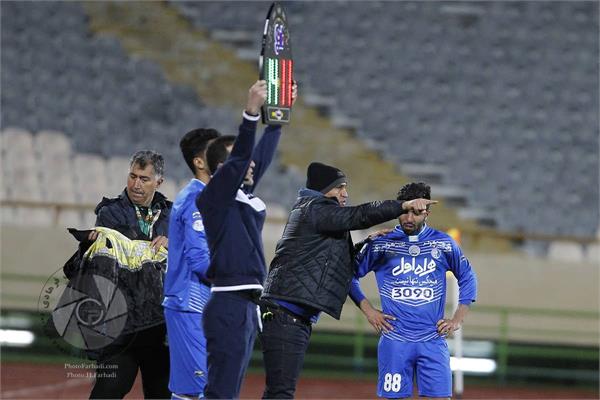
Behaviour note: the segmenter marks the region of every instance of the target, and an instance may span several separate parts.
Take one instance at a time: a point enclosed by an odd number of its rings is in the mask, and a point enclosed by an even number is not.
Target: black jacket
[[[132,240],[146,240],[150,239],[140,230],[137,220],[135,209],[125,190],[118,197],[114,198],[108,198],[104,197],[94,210],[97,217],[95,226],[101,226],[116,230],[123,234],[128,238]],[[153,227],[153,239],[157,236],[164,236],[168,237],[168,226],[170,213],[172,206],[172,202],[168,201],[163,194],[156,192],[151,205],[153,212],[157,210],[161,210],[161,214]],[[85,253],[92,243],[85,237],[77,237],[80,242],[78,249],[65,264],[63,268],[66,277],[70,279],[79,271],[83,254]]]
[[[123,321],[114,321],[110,319],[105,323],[114,326],[120,325],[119,331],[114,334],[126,334],[142,330],[164,322],[163,310],[161,305],[163,294],[162,272],[166,265],[167,252],[149,253],[148,241],[129,240],[115,230],[101,228],[96,241],[92,244],[87,257],[81,261],[79,272],[70,278],[68,286],[76,292],[62,296],[68,298],[75,296],[75,300],[83,293],[92,298],[98,298],[108,310],[114,305],[113,315],[128,315]],[[116,298],[117,294],[108,299],[101,299],[97,292],[103,290],[108,291],[111,287],[118,288],[120,298]],[[86,237],[90,231],[80,231],[70,230],[75,237]],[[107,281],[94,281],[93,276],[105,277]],[[65,303],[72,304],[73,300]],[[113,254],[106,253],[113,250]]]
[[[164,324],[164,316],[161,304],[163,296],[163,286],[162,271],[166,266],[166,252],[162,251],[155,253],[150,249],[146,240],[129,240],[115,230],[100,227],[97,240],[93,243],[86,240],[91,230],[81,231],[69,229],[70,233],[81,243],[80,248],[64,266],[65,275],[70,279],[52,315],[46,328],[60,336],[82,334],[86,341],[85,353],[89,358],[97,360],[107,359],[121,351],[135,340],[137,332],[145,331]],[[90,298],[105,309],[104,317],[97,319],[93,313],[94,323],[84,322],[79,318],[91,315],[85,312],[80,315],[79,304],[83,304]],[[73,305],[77,305],[77,314],[74,313]],[[88,255],[84,260],[83,256],[86,251]]]
[[[269,299],[278,299],[312,307],[325,312],[338,320],[355,270],[353,262],[353,247],[349,231],[367,228],[398,217],[403,212],[401,202],[393,200],[371,202],[351,207],[341,207],[335,198],[328,198],[315,191],[305,189],[300,191],[300,195],[291,211],[282,237],[278,243],[266,282],[263,297]]]
[[[110,273],[115,270],[105,261],[98,264],[101,268],[86,266],[82,259],[84,254],[92,244],[87,238],[89,231],[79,232],[69,230],[80,242],[78,249],[65,264],[63,268],[65,275],[70,281],[70,285],[77,284],[81,279],[85,279],[81,272],[95,273],[113,280],[119,288],[129,295],[128,304],[132,304],[131,297],[144,307],[130,307],[129,312],[138,316],[132,318],[119,337],[114,343],[123,343],[128,340],[127,333],[151,327],[155,325],[165,323],[161,303],[163,294],[162,279],[162,272],[155,268],[144,268],[144,274],[129,274],[129,280],[115,280],[118,275]],[[149,239],[139,228],[135,209],[125,190],[116,198],[103,198],[94,211],[97,215],[96,225],[116,230],[130,239],[145,240]],[[153,238],[157,236],[168,236],[168,223],[172,204],[162,193],[156,192],[152,202],[153,212],[161,209],[161,213],[153,228]],[[89,356],[97,359],[101,353],[89,352]],[[146,287],[144,291],[135,290],[140,287]]]
[[[109,199],[105,197],[102,200],[96,207],[95,212],[97,214],[96,225],[118,230],[130,239],[145,240],[149,239],[140,229],[138,223],[134,205],[128,197],[125,189],[118,197]],[[159,192],[155,192],[151,205],[153,212],[161,209],[161,213],[153,228],[153,238],[160,236],[168,237],[168,228],[170,212],[172,207],[172,202],[167,200],[165,196]]]

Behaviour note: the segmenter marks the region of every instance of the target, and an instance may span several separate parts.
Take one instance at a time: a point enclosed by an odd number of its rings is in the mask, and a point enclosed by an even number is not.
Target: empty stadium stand
[[[330,1],[326,2],[286,2],[292,32],[297,74],[305,91],[319,103],[328,105],[328,113],[347,126],[354,126],[358,136],[413,177],[429,176],[432,169],[444,171],[435,177],[441,184],[439,193],[451,196],[461,192],[469,207],[462,210],[462,215],[482,219],[503,231],[595,237],[600,219],[597,205],[599,200],[598,169],[598,4],[593,2],[378,2]],[[256,28],[265,17],[257,9],[268,9],[269,2],[170,2],[198,28],[211,31],[213,37],[240,47],[239,55],[252,54],[261,42]],[[586,210],[578,216],[559,212],[559,208]]]
[[[1,99],[2,113],[1,128],[19,127],[31,133],[18,137],[26,142],[13,144],[11,134],[4,140],[7,147],[18,146],[4,161],[13,177],[23,183],[16,188],[6,181],[9,199],[96,203],[104,195],[116,195],[124,188],[125,173],[115,176],[100,165],[107,159],[128,157],[134,151],[145,148],[157,150],[165,156],[167,179],[163,189],[172,197],[176,194],[180,181],[189,179],[189,171],[182,159],[178,145],[181,136],[192,128],[211,126],[225,133],[236,132],[240,111],[225,107],[206,106],[191,87],[169,83],[158,65],[146,59],[130,57],[116,38],[106,35],[94,35],[89,28],[89,19],[79,3],[34,1],[27,3],[8,1],[2,3],[1,44],[2,48]],[[53,187],[46,186],[52,178],[47,172],[64,173],[70,161],[76,174],[65,179],[56,179]],[[268,191],[260,194],[270,201],[289,204],[294,197]],[[297,182],[283,167],[276,168],[270,179]],[[38,139],[37,132],[46,130],[64,132],[65,140],[45,135]],[[29,170],[41,174],[41,185],[34,185],[35,176],[20,177]],[[36,158],[31,144],[39,141],[38,154],[46,145],[48,153]],[[71,161],[68,155],[71,151],[74,156]],[[14,167],[12,159],[18,159]]]

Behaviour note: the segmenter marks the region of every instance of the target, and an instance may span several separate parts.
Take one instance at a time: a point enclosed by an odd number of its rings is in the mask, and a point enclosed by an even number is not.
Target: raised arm
[[[251,121],[245,113],[243,121],[239,128],[239,133],[234,144],[231,152],[225,163],[219,167],[199,197],[204,202],[215,205],[220,205],[234,200],[236,195],[237,191],[241,186],[251,161],[252,149],[254,144],[257,121]]]
[[[281,135],[281,125],[268,125],[265,129],[261,138],[255,147],[252,159],[255,163],[253,180],[254,180],[253,186],[247,189],[251,192],[256,188],[259,182],[273,160]],[[297,98],[297,85],[294,81],[292,89],[292,105],[294,104]]]
[[[251,192],[256,188],[259,182],[273,160],[281,134],[281,125],[271,125],[266,127],[262,136],[255,148],[252,159],[255,163],[253,178],[254,182],[253,186],[247,189]]]
[[[263,80],[258,80],[249,90],[247,104],[244,113],[242,122],[239,128],[239,132],[230,154],[226,161],[214,174],[200,196],[203,201],[214,205],[218,205],[234,200],[236,195],[237,191],[241,186],[252,159],[253,149],[255,141],[256,128],[259,117],[260,108],[266,99],[266,82]]]

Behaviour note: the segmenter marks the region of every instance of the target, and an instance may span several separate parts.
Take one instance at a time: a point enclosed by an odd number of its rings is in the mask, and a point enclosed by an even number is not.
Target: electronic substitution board
[[[291,42],[286,12],[280,3],[276,2],[270,6],[264,26],[261,54],[259,61],[260,78],[267,81],[267,98],[262,109],[262,119],[264,124],[285,124],[290,123],[292,103],[293,65]]]

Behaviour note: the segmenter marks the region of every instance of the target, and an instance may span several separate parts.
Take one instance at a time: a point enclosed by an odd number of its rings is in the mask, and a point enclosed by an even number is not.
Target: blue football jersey
[[[210,295],[210,289],[206,282],[206,273],[209,263],[209,252],[202,217],[196,206],[195,201],[198,194],[202,192],[205,186],[203,182],[197,179],[191,179],[189,183],[180,191],[176,198],[171,211],[169,225],[169,244],[167,266],[164,284],[164,294],[163,307],[180,311],[202,313],[205,305]]]
[[[375,273],[381,299],[383,312],[395,316],[396,320],[390,322],[395,329],[382,335],[393,340],[413,342],[427,341],[439,336],[436,329],[436,324],[444,315],[446,292],[446,272],[451,271],[458,280],[459,290],[459,303],[468,305],[476,299],[477,285],[476,276],[469,262],[460,249],[450,236],[425,225],[418,234],[409,236],[398,226],[389,234],[377,238],[363,248],[358,257],[357,278],[364,277],[370,270]]]

